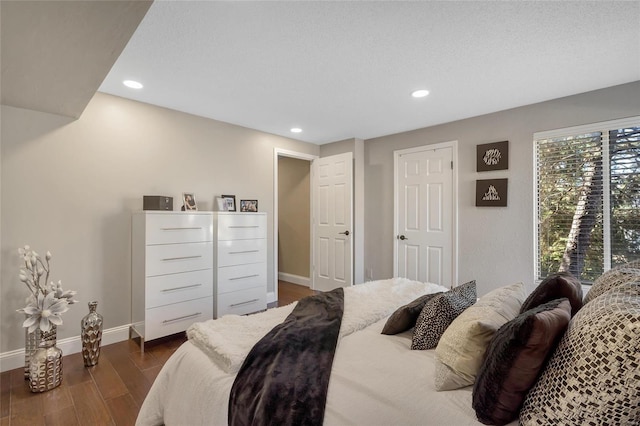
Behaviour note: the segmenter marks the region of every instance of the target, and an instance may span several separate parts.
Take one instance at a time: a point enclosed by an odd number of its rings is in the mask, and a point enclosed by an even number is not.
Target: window
[[[554,272],[569,271],[587,285],[606,270],[621,264],[640,259],[640,117],[534,134],[535,157],[536,207],[536,273],[539,280]]]

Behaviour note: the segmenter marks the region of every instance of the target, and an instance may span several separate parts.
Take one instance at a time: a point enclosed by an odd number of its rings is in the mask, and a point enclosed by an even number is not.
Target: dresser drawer
[[[145,264],[147,277],[167,274],[171,274],[211,268],[211,261],[213,257],[213,242],[203,242],[199,243],[173,244],[152,246],[146,246],[146,257]]]
[[[236,314],[241,315],[260,311],[266,309],[266,287],[258,287],[254,288],[227,293],[218,295],[217,310],[217,318],[227,314]]]
[[[218,251],[217,256],[218,267],[246,264],[251,263],[266,262],[266,239],[256,239],[252,240],[218,241],[217,247]]]
[[[145,340],[151,340],[160,337],[184,331],[192,324],[196,322],[201,322],[213,318],[213,296],[203,298],[150,309],[146,309],[145,334]]]
[[[174,243],[201,242],[206,241],[212,241],[213,222],[211,214],[148,214],[146,217],[146,245]]]
[[[196,299],[213,295],[213,270],[210,269],[196,271],[149,277],[146,281],[146,308],[152,308],[183,301]]]
[[[267,279],[266,274],[266,263],[262,262],[252,264],[222,267],[218,269],[217,284],[217,292],[218,294],[258,287],[266,288]]]
[[[218,222],[218,240],[224,240],[252,239],[261,238],[266,238],[266,215],[251,213],[245,214],[218,214],[217,218]]]

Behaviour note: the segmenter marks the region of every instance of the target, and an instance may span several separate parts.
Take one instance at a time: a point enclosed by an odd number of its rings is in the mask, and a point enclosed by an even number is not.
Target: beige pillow
[[[482,364],[486,350],[493,336],[500,327],[518,315],[522,304],[525,299],[525,289],[523,283],[517,283],[494,290],[482,297],[472,306],[468,308],[451,323],[442,336],[436,348],[436,360],[435,387],[438,391],[462,388],[473,384]]]

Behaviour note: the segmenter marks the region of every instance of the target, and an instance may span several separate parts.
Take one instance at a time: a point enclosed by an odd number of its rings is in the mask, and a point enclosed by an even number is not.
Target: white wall
[[[65,288],[77,290],[79,303],[64,314],[64,323],[59,329],[58,338],[78,336],[80,319],[87,313],[87,301],[98,300],[106,329],[128,324],[130,320],[130,213],[142,209],[142,195],[168,195],[174,197],[174,209],[179,210],[181,192],[194,192],[200,210],[212,210],[214,195],[235,194],[237,199],[258,199],[261,212],[273,213],[273,155],[274,147],[316,155],[319,150],[318,146],[104,94],[97,93],[77,122],[50,114],[2,106],[1,173],[1,298],[0,353],[24,347],[23,318],[15,310],[23,306],[28,291],[18,279],[19,260],[17,249],[27,243],[42,254],[49,249],[53,254],[51,279],[61,279]],[[273,255],[270,251],[268,258],[269,291],[274,292]],[[272,247],[273,230],[270,218],[268,236]]]
[[[401,149],[455,140],[459,142],[458,176],[459,212],[459,283],[476,278],[480,295],[500,286],[521,281],[532,290],[534,279],[533,229],[534,214],[533,199],[533,132],[640,115],[640,81],[628,84],[450,123],[365,141],[365,268],[373,270],[375,279],[391,277],[393,273],[393,151]],[[509,171],[476,173],[476,144],[509,140]],[[508,208],[475,208],[475,180],[508,177]]]

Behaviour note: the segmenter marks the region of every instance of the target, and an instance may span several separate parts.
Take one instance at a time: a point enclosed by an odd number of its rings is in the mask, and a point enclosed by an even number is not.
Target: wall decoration
[[[503,179],[476,180],[476,206],[481,207],[507,207],[507,184],[508,179]]]
[[[221,195],[221,197],[225,200],[226,206],[226,211],[236,211],[236,205],[235,201],[236,199],[235,195]]]
[[[499,142],[477,145],[477,172],[500,170],[508,170],[508,141]]]
[[[258,212],[258,201],[256,200],[240,200],[240,211],[243,212]]]
[[[192,193],[184,193],[182,194],[183,198],[183,205],[181,209],[183,211],[195,211],[197,210],[197,206],[195,198],[195,195]]]

